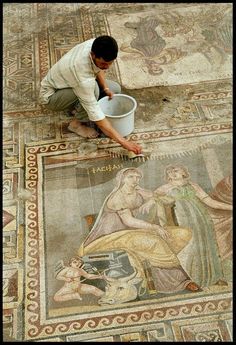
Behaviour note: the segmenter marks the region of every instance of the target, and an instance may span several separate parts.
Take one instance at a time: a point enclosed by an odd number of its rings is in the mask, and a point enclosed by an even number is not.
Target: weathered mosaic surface
[[[118,67],[122,84],[127,88],[134,89],[159,85],[175,85],[219,79],[224,79],[232,76],[232,4],[210,4],[206,7],[203,3],[188,7],[179,4],[171,8],[158,8],[136,14],[108,15],[107,19],[111,35],[117,37],[120,47],[120,53],[118,59]]]
[[[119,172],[131,167],[142,173],[140,187],[152,191],[166,188],[165,172],[168,166],[181,167],[189,172],[189,181],[196,185],[213,200],[212,206],[217,202],[232,206],[232,81],[228,69],[230,53],[225,45],[230,41],[230,4],[213,4],[217,10],[204,29],[205,22],[212,5],[188,4],[183,12],[181,4],[46,4],[42,3],[20,4],[4,3],[4,44],[3,192],[3,332],[5,341],[53,341],[57,342],[84,341],[112,342],[147,341],[232,341],[232,211],[206,206],[204,229],[210,226],[220,259],[223,283],[217,285],[206,282],[199,292],[182,291],[165,294],[157,291],[147,257],[139,266],[139,256],[133,258],[129,248],[121,244],[111,247],[107,236],[87,247],[82,244],[92,230],[104,202],[115,187]],[[144,64],[142,85],[134,88],[123,79],[121,59],[108,73],[109,78],[121,81],[124,92],[138,99],[138,107],[135,116],[135,132],[129,137],[142,144],[147,153],[146,159],[129,160],[121,155],[122,151],[118,145],[106,138],[92,140],[90,143],[67,130],[69,119],[64,113],[53,113],[42,108],[37,102],[40,80],[57,60],[76,43],[100,34],[118,33],[119,29],[131,31],[125,23],[145,23],[146,14],[158,10],[166,18],[166,7],[177,21],[186,13],[192,13],[192,18],[197,18],[195,29],[205,30],[205,37],[213,41],[212,31],[217,20],[228,27],[220,41],[224,46],[216,52],[223,59],[221,77],[213,67],[207,79],[200,72],[198,80],[192,72],[192,64],[188,69],[190,79],[181,81],[178,85],[166,84],[158,77],[158,85],[148,71],[150,59]],[[108,282],[105,278],[82,281],[84,293],[72,300],[70,293],[78,293],[69,279],[66,287],[64,281],[57,278],[72,274],[70,259],[79,255],[83,256],[86,272],[91,275],[104,274],[111,279],[124,278],[122,288],[126,291],[130,282],[128,297],[124,293],[112,304],[99,301]],[[190,33],[183,25],[175,25],[166,43],[173,37],[189,37]],[[180,226],[173,217],[173,208],[165,208],[166,226]],[[187,218],[193,232],[201,218],[191,213]],[[186,262],[189,252],[185,249],[184,255],[177,254],[182,266],[188,269]],[[127,71],[137,74],[133,64]],[[190,240],[186,248],[197,248]],[[150,222],[151,210],[144,215]],[[120,57],[134,54],[122,51]],[[136,250],[141,256],[141,250],[136,242]],[[200,264],[196,263],[196,272],[200,272]],[[199,249],[207,249],[200,241]],[[210,53],[206,51],[201,53],[204,58]],[[152,87],[146,87],[148,80],[152,82]],[[212,61],[216,58],[214,45]],[[203,207],[204,197],[198,207]],[[171,67],[162,63],[161,68]],[[200,262],[205,263],[203,253]]]
[[[79,254],[79,249],[89,230],[90,218],[98,213],[105,198],[112,188],[116,174],[122,169],[133,166],[142,170],[145,182],[145,188],[152,189],[160,186],[164,168],[169,164],[184,164],[188,169],[194,182],[200,184],[208,193],[214,189],[216,180],[223,179],[231,174],[230,157],[222,159],[221,152],[230,152],[231,142],[231,133],[212,135],[212,140],[203,140],[207,130],[202,129],[202,134],[198,139],[198,147],[184,156],[172,153],[161,158],[154,150],[149,160],[133,162],[107,157],[102,149],[95,155],[78,155],[79,145],[77,141],[61,142],[50,144],[30,145],[26,147],[26,188],[32,192],[32,196],[26,203],[26,264],[25,279],[26,286],[25,313],[26,339],[44,338],[50,335],[66,335],[76,332],[84,336],[85,332],[108,330],[118,326],[133,326],[142,325],[145,330],[150,321],[174,322],[173,333],[165,336],[170,340],[180,339],[179,329],[189,327],[192,331],[191,339],[206,339],[209,331],[194,323],[190,328],[190,323],[175,322],[185,316],[207,315],[211,310],[215,314],[230,311],[231,283],[226,286],[206,286],[201,292],[180,294],[163,295],[152,289],[133,301],[122,304],[122,296],[112,304],[99,305],[98,295],[84,295],[80,300],[58,298],[64,295],[62,289],[63,282],[57,282],[55,271],[66,268],[68,259]],[[83,257],[87,264],[100,271],[118,268],[121,261],[115,259],[123,248],[121,244],[108,253],[104,237],[98,251],[89,250]],[[171,132],[161,132],[158,141],[158,151],[162,152],[160,146],[168,134],[168,145],[175,143],[176,139]],[[195,168],[201,164],[203,173],[200,177]],[[191,131],[182,142],[191,141]],[[230,271],[225,271],[223,276],[230,280]],[[122,268],[128,270],[128,264],[124,262]],[[99,260],[104,261],[103,266],[99,268]],[[92,286],[102,287],[98,282]],[[213,317],[213,324],[215,328],[216,322]],[[216,328],[214,338],[218,334]],[[202,334],[198,333],[201,328]]]

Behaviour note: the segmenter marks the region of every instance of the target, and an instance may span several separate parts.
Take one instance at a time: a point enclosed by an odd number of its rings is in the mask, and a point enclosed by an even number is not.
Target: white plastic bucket
[[[134,128],[134,114],[137,106],[137,102],[133,97],[123,94],[114,94],[110,101],[108,96],[101,98],[98,102],[102,110],[113,126],[122,136],[126,136],[133,132]]]

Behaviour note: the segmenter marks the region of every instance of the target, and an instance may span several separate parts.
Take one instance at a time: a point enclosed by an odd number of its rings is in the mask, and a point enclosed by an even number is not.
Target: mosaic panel
[[[26,4],[22,6],[12,6],[9,4],[3,7],[4,23],[3,29],[4,45],[3,65],[4,71],[4,78],[3,82],[4,92],[4,108],[10,111],[15,110],[30,109],[34,110],[37,106],[36,104],[38,87],[38,62],[36,53],[37,51],[37,38],[34,30],[40,28],[40,24],[37,18],[36,5]],[[31,23],[30,28],[28,25],[29,21]]]
[[[17,338],[17,310],[15,309],[4,309],[3,312],[3,325],[2,323],[3,333],[5,341],[10,341]]]
[[[3,297],[4,309],[13,308],[17,307],[22,301],[23,296],[22,281],[22,270],[19,265],[15,264],[9,267],[7,266],[4,267],[3,276]]]
[[[203,317],[202,320],[194,320],[196,319],[185,321],[173,322],[173,328],[175,335],[177,341],[181,341],[204,342],[230,342],[233,340],[230,332],[228,331],[227,326],[229,315],[225,314],[220,319],[213,317],[207,318]]]
[[[165,85],[176,85],[200,82],[202,81],[232,78],[232,6],[229,4],[221,4],[223,7],[213,4],[206,7],[205,5],[199,5],[188,7],[179,7],[167,10],[158,8],[156,10],[140,12],[138,17],[134,14],[126,14],[121,16],[120,14],[108,15],[107,20],[111,36],[116,37],[120,48],[117,67],[120,75],[122,85],[129,89],[136,89],[146,87]],[[133,64],[134,58],[137,63]]]
[[[125,89],[125,93],[135,98],[138,104],[135,114],[135,131],[149,130],[154,128],[159,129],[189,127],[195,125],[218,123],[226,123],[231,121],[232,115],[232,81],[229,79],[221,82],[217,81],[213,82],[200,83],[194,85],[174,86],[166,88],[162,87],[153,87],[134,90]]]
[[[23,212],[22,203],[19,192],[22,182],[22,172],[18,169],[4,170],[3,175],[3,243],[3,259],[4,263],[9,263],[20,262],[23,257],[23,248],[24,232],[23,227],[24,219]]]
[[[6,123],[6,121],[4,125],[3,136],[3,159],[4,167],[9,168],[23,167],[22,166],[22,158],[23,160],[22,153],[22,142],[20,142],[20,139],[22,139],[21,135],[22,135],[20,123],[10,123],[12,122]]]
[[[8,116],[14,116],[15,111],[22,113],[26,116],[31,116],[34,111],[36,116],[43,111],[38,103],[38,94],[40,85],[40,81],[45,75],[50,67],[66,52],[76,44],[85,39],[84,30],[88,33],[89,27],[92,35],[86,38],[91,38],[93,34],[91,22],[88,16],[79,20],[78,5],[74,4],[61,5],[61,4],[24,4],[25,5],[15,6],[8,5],[4,6],[4,101],[4,109],[8,112]],[[63,40],[61,35],[63,31]],[[31,23],[29,28],[28,22]],[[44,17],[44,20],[39,19]]]
[[[3,178],[3,195],[4,201],[8,201],[9,200],[11,201],[15,199],[17,195],[18,186],[18,182],[19,178],[18,179],[18,174],[15,170],[15,172],[8,172],[4,173]]]
[[[208,287],[195,295],[185,293],[181,295],[161,296],[156,293],[140,296],[138,300],[124,304],[98,306],[97,297],[91,296],[87,298],[86,294],[75,303],[69,300],[60,301],[55,298],[61,286],[53,276],[65,268],[65,263],[74,254],[78,252],[81,241],[86,233],[89,224],[86,225],[86,215],[96,215],[113,179],[119,170],[126,167],[139,167],[146,174],[145,183],[149,188],[155,184],[150,173],[154,169],[156,175],[160,174],[160,165],[164,168],[165,164],[164,151],[162,160],[155,151],[148,161],[127,161],[116,158],[112,160],[100,149],[94,161],[77,154],[81,142],[75,141],[40,145],[27,145],[27,154],[26,187],[32,190],[33,196],[30,201],[26,202],[27,221],[26,226],[26,258],[27,266],[25,278],[26,282],[26,290],[25,339],[42,339],[51,336],[68,336],[74,333],[78,334],[77,339],[83,339],[84,332],[107,330],[121,325],[130,327],[139,325],[145,328],[150,322],[159,321],[181,320],[184,316],[195,317],[200,315],[215,314],[220,314],[231,308],[231,285],[215,287]],[[192,177],[197,180],[207,192],[214,187],[215,168],[218,177],[223,177],[230,173],[230,161],[223,163],[220,152],[222,145],[226,148],[231,139],[230,132],[215,134],[213,141],[208,138],[208,145],[206,145],[204,134],[198,137],[199,146],[200,150],[189,151],[189,157],[173,153],[168,156],[168,161],[178,162],[186,165],[190,168],[190,163],[194,159],[205,166],[205,175]],[[142,341],[144,334],[135,331],[120,335],[120,341]],[[61,217],[62,213],[63,201],[59,195],[63,195],[64,202],[71,199],[69,215],[70,232],[66,231],[67,217]],[[97,201],[89,198],[80,209],[79,214],[76,205],[80,198],[84,200],[83,191],[88,198],[88,193],[100,195]],[[160,329],[145,334],[146,338],[168,338],[165,329]],[[162,141],[166,145],[166,132],[159,132],[158,144],[160,149]],[[209,150],[215,153],[214,160],[208,166]],[[175,143],[175,139],[169,132],[168,140]],[[54,204],[53,212],[47,207],[47,203]],[[142,140],[148,142],[147,133]],[[136,134],[136,141],[143,135]],[[56,249],[60,238],[60,250]],[[72,196],[76,189],[77,197]],[[102,183],[103,189],[98,188]],[[213,131],[213,125],[209,130]],[[194,176],[193,166],[191,170]],[[76,212],[72,211],[75,206]],[[72,224],[76,224],[75,229]]]

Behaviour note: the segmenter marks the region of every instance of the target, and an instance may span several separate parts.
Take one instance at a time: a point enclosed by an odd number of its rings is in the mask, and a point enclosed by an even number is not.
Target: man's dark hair
[[[113,37],[105,35],[104,35],[96,38],[93,43],[91,49],[97,58],[102,58],[107,62],[111,61],[117,58],[118,50],[118,45],[116,41]]]

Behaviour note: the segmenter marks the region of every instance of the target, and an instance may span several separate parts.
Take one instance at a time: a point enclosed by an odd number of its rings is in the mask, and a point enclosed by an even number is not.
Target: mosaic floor
[[[232,127],[232,4],[192,4],[171,3],[163,4],[115,3],[109,4],[51,3],[3,3],[4,71],[3,164],[3,337],[6,342],[18,341],[87,342],[91,341],[118,342],[191,341],[232,342],[232,210]],[[67,126],[70,120],[64,112],[51,112],[38,105],[38,95],[40,80],[60,57],[77,43],[102,34],[111,34],[117,39],[120,49],[118,59],[107,74],[108,78],[118,81],[122,86],[122,92],[134,96],[138,104],[135,116],[135,131],[128,137],[144,146],[145,158],[128,159],[121,148],[109,138],[99,138],[88,141],[68,131]],[[176,244],[168,243],[183,268],[197,281],[203,281],[201,291],[160,292],[157,287],[158,279],[154,277],[158,250],[156,236],[128,229],[104,236],[86,245],[84,241],[100,219],[104,201],[115,188],[123,170],[131,167],[141,174],[140,187],[158,193],[154,209],[150,208],[145,213],[146,220],[158,219],[159,223],[168,229],[180,230],[187,227],[195,236],[187,240],[184,248],[177,250]],[[70,258],[80,255],[83,259],[85,273],[92,275],[107,273],[106,279],[86,279],[87,291],[82,297],[63,299],[63,281],[58,279],[61,272],[69,272],[71,265]],[[170,166],[181,169],[198,195],[191,198],[193,189],[177,191],[167,171]],[[98,295],[108,290],[109,285],[117,287],[114,296],[107,299]],[[213,277],[214,270],[221,283],[215,284]],[[176,197],[170,206],[165,200]],[[68,285],[72,292],[77,291],[72,285]],[[107,225],[113,226],[112,217]]]

